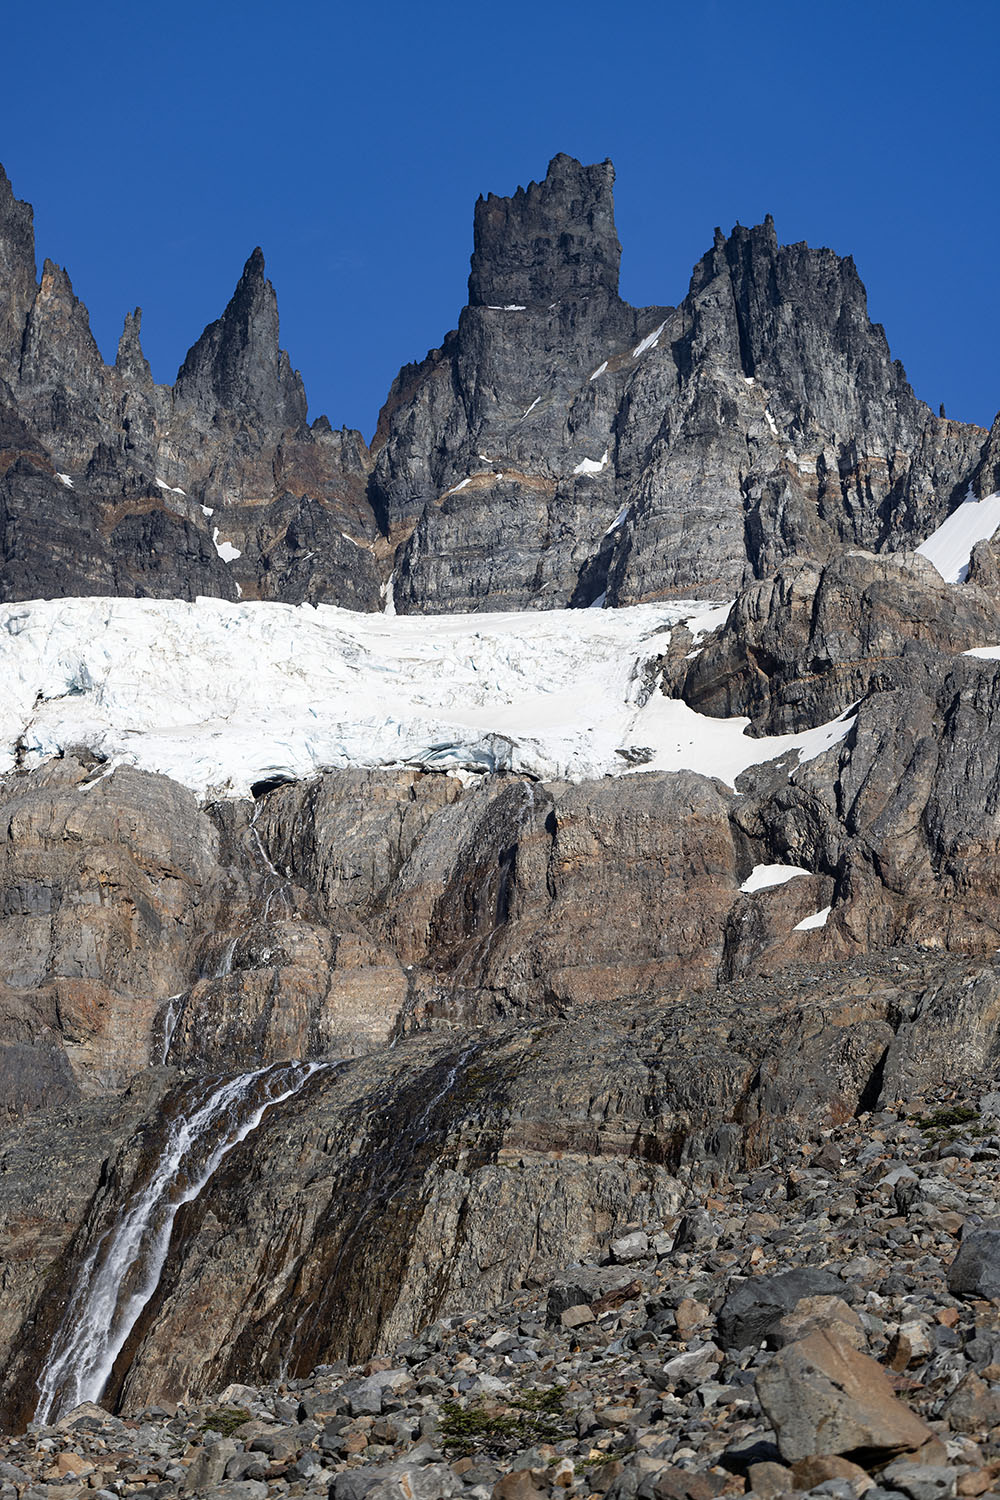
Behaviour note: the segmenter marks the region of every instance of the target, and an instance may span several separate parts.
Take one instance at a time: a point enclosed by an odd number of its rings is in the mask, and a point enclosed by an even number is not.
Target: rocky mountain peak
[[[880,444],[911,445],[928,414],[916,401],[901,365],[892,359],[883,328],[869,319],[866,292],[852,257],[800,243],[780,245],[772,216],[767,215],[762,223],[750,228],[737,224],[727,237],[717,229],[713,246],[694,268],[688,302],[701,329],[698,346],[725,348],[726,361],[736,360],[742,373],[779,392],[803,433],[820,431],[840,438],[849,434],[867,443],[866,427],[878,427]]]
[[[221,407],[239,419],[269,431],[302,426],[306,417],[306,399],[300,375],[292,370],[287,354],[279,346],[279,322],[275,290],[265,274],[265,260],[259,246],[248,259],[234,293],[220,319],[209,325],[188,353],[178,374],[175,390],[179,400],[197,405],[209,420]]]
[[[36,272],[32,209],[29,204],[17,199],[4,169],[0,165],[0,286],[4,290],[0,302],[0,376],[12,382],[17,378],[24,327],[36,291]]]
[[[986,443],[983,448],[979,465],[971,483],[972,492],[979,498],[995,493],[1000,489],[1000,413],[992,424]]]
[[[543,181],[519,187],[512,197],[489,196],[476,202],[474,222],[474,246],[469,284],[469,305],[502,306],[541,303],[602,293],[617,298],[621,248],[615,227],[613,196],[614,169],[610,160],[588,166],[563,153],[553,158]]]
[[[118,344],[115,367],[119,374],[128,381],[133,381],[144,386],[151,384],[152,378],[150,367],[141,346],[141,308],[137,308],[132,312],[126,315],[122,332]]]
[[[67,270],[47,258],[43,264],[41,278],[26,321],[20,364],[20,380],[22,399],[47,435],[83,419],[78,414],[67,424],[67,403],[98,401],[105,366],[90,327],[88,310],[76,296]]]

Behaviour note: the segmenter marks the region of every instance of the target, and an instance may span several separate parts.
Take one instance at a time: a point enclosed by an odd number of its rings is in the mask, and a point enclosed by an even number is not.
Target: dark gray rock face
[[[30,208],[14,199],[5,176],[0,183],[0,380],[0,536],[0,597],[11,599],[87,593],[189,598],[204,595],[339,603],[362,609],[379,608],[383,572],[374,556],[378,529],[366,494],[369,454],[359,433],[334,432],[324,417],[307,426],[303,384],[279,345],[277,303],[259,249],[249,259],[229,305],[190,350],[173,388],[155,384],[140,344],[141,311],[127,315],[114,366],[105,365],[66,272],[47,260],[36,286]]]
[[[919,651],[902,655],[898,680],[862,700],[848,736],[826,754],[790,770],[771,769],[733,809],[733,822],[751,841],[759,859],[774,859],[823,873],[832,880],[833,917],[818,933],[818,959],[905,942],[990,956],[1000,941],[995,905],[1000,874],[1000,822],[996,813],[1000,770],[993,727],[1000,712],[1000,677],[996,661],[933,657]],[[780,961],[781,947],[771,953],[771,964]]]
[[[0,285],[3,289],[3,296],[0,300],[0,379],[14,383],[18,375],[25,324],[36,293],[36,271],[32,211],[29,204],[17,200],[4,170],[0,166]]]
[[[455,332],[424,363],[403,370],[384,409],[374,447],[373,497],[400,555],[396,595],[401,609],[516,608],[633,602],[673,593],[722,597],[797,552],[824,559],[845,543],[876,550],[925,536],[964,494],[986,436],[982,429],[934,417],[914,396],[879,327],[869,321],[864,290],[852,261],[805,245],[779,246],[773,222],[723,235],[698,265],[681,306],[632,311],[617,298],[618,247],[611,216],[611,167],[588,167],[556,157],[543,183],[478,205],[469,303]]]
[[[398,608],[408,611],[546,608],[627,603],[672,594],[722,597],[798,552],[824,561],[843,543],[879,551],[925,535],[967,491],[996,481],[995,434],[935,417],[917,401],[868,310],[853,261],[803,245],[779,246],[772,221],[716,238],[679,306],[633,309],[620,299],[610,162],[587,166],[560,154],[540,183],[476,204],[469,304],[440,347],[399,373],[381,414],[371,454],[357,432],[334,432],[324,417],[308,426],[303,384],[280,345],[276,298],[259,249],[250,255],[229,305],[192,346],[172,387],[156,385],[141,349],[139,309],[126,317],[115,364],[105,366],[66,272],[48,260],[36,285],[31,212],[0,178],[0,397],[0,476],[8,521],[0,554],[0,595],[7,598],[86,592],[331,602],[362,609],[380,609],[391,573]]]
[[[684,632],[678,632],[677,653],[667,668],[672,692],[698,711],[720,717],[749,716],[756,732],[774,734],[795,731],[829,721],[872,692],[892,688],[907,678],[917,657],[953,654],[1000,638],[1000,612],[993,596],[975,585],[958,588],[945,583],[931,563],[915,553],[871,554],[852,550],[838,554],[824,566],[802,559],[789,560],[772,576],[741,591],[723,627],[689,661],[683,648]]]
[[[271,283],[265,279],[263,253],[258,246],[249,258],[233,296],[221,318],[207,328],[188,353],[178,373],[174,395],[180,404],[190,403],[210,423],[221,415],[262,429],[264,435],[275,437],[286,429],[305,425],[307,406],[301,377],[292,370],[287,353],[279,348],[277,300]]]
[[[626,496],[635,506],[633,523],[621,531],[610,565],[609,597],[620,603],[638,601],[667,586],[704,592],[711,579],[721,595],[750,575],[764,576],[789,552],[824,557],[840,542],[877,549],[915,531],[925,534],[957,503],[983,441],[982,429],[946,423],[915,399],[898,362],[891,361],[883,330],[868,320],[865,292],[851,259],[801,245],[779,246],[771,219],[753,229],[736,228],[728,239],[717,232],[715,246],[696,267],[688,293],[640,379],[658,388],[643,397],[635,438],[647,449],[641,482]],[[658,578],[664,554],[673,561],[665,578]]]
[[[983,447],[979,464],[972,481],[973,493],[981,499],[1000,490],[1000,413],[991,428],[986,442]]]
[[[397,606],[402,609],[554,608],[576,600],[579,578],[616,513],[613,469],[599,464],[608,446],[617,403],[614,386],[588,379],[610,354],[634,343],[663,316],[657,309],[632,310],[617,296],[619,246],[613,220],[611,163],[586,168],[566,157],[555,158],[545,179],[508,199],[490,198],[477,204],[469,306],[461,314],[458,330],[424,361],[401,372],[385,405],[374,442],[373,501],[398,552]],[[575,472],[586,459],[592,472]]]
[[[610,160],[587,168],[563,153],[552,159],[544,183],[518,189],[513,198],[501,198],[492,193],[475,204],[474,247],[469,285],[470,305],[509,304],[520,298],[535,303],[550,299],[602,297],[617,300],[621,248],[615,228],[612,189],[615,174]]]

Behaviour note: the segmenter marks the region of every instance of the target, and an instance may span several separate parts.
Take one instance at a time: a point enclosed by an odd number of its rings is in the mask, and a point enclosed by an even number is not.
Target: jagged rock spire
[[[983,498],[1000,490],[1000,412],[995,418],[983,447],[979,464],[972,481],[973,492],[979,498]]]
[[[142,349],[141,342],[141,325],[142,309],[137,307],[133,312],[126,314],[122,333],[118,343],[115,367],[119,374],[127,381],[134,381],[143,386],[151,385],[152,381],[151,369]]]
[[[276,296],[272,284],[266,279],[263,253],[258,246],[247,261],[235,291],[221,318],[209,325],[187,355],[178,374],[175,391],[180,400],[194,404],[209,418],[221,407],[239,419],[272,431],[301,426],[306,419],[306,400],[301,378],[291,367],[287,354],[279,348],[279,322]]]
[[[512,197],[489,196],[476,202],[469,294],[470,305],[529,304],[602,293],[617,298],[621,248],[615,229],[613,195],[614,169],[610,160],[589,166],[561,153],[551,160],[545,180],[518,189]]]
[[[687,304],[699,324],[702,352],[782,391],[786,400],[796,404],[803,418],[829,433],[867,439],[866,426],[877,429],[883,447],[902,441],[895,429],[900,422],[906,438],[913,442],[924,420],[901,365],[892,359],[883,328],[869,319],[866,292],[852,257],[800,243],[780,245],[771,214],[753,228],[737,224],[727,237],[716,229],[714,244],[694,268]]]
[[[0,165],[0,377],[14,384],[18,372],[24,328],[36,291],[36,269],[32,210],[30,205],[15,198],[10,182]]]

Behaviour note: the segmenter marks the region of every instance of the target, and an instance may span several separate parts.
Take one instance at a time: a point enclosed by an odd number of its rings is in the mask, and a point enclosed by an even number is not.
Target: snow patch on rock
[[[801,867],[776,864],[755,865],[750,875],[740,886],[741,891],[748,894],[782,885],[799,876],[812,873]]]
[[[573,475],[584,475],[600,473],[607,465],[609,461],[609,450],[605,449],[602,458],[598,461],[585,458],[578,463],[573,470]]]
[[[968,575],[972,550],[979,541],[991,539],[1000,527],[1000,491],[977,501],[970,488],[966,498],[946,520],[916,549],[917,553],[927,558],[948,583],[964,582]]]
[[[219,528],[215,527],[213,531],[212,540],[218,555],[224,562],[228,563],[236,560],[242,555],[240,550],[227,541],[219,542]]]
[[[793,931],[808,931],[825,927],[832,908],[828,906],[805,918],[794,926]]]
[[[663,330],[666,325],[664,321],[640,342],[633,351],[632,358],[637,358],[651,348],[655,347]]]

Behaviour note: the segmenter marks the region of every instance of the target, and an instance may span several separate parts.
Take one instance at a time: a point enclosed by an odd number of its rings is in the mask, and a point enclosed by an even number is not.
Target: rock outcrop
[[[610,166],[584,168],[558,156],[542,183],[478,206],[470,299],[457,330],[423,365],[403,371],[383,412],[375,445],[374,496],[392,538],[414,529],[402,549],[396,592],[401,609],[550,608],[555,604],[629,603],[674,593],[724,597],[750,578],[767,576],[791,553],[827,558],[845,543],[876,550],[926,536],[964,494],[986,437],[984,430],[939,419],[916,400],[879,327],[868,319],[865,292],[852,261],[805,245],[779,246],[773,222],[721,235],[695,269],[687,296],[677,308],[628,309],[617,298],[618,247],[610,214]],[[559,240],[551,232],[556,219],[567,227]]]
[[[469,304],[439,348],[401,370],[383,407],[371,453],[359,433],[307,422],[304,386],[280,345],[276,298],[259,249],[252,252],[227,309],[192,346],[172,387],[155,384],[141,346],[139,309],[127,315],[114,366],[105,365],[65,270],[47,260],[36,285],[31,212],[0,179],[0,594],[9,599],[76,593],[273,599],[379,610],[390,587],[401,611],[550,608],[625,603],[675,594],[722,598],[799,552],[824,561],[843,543],[877,551],[920,541],[973,486],[994,488],[996,433],[934,416],[915,398],[868,308],[853,261],[803,245],[779,246],[773,222],[717,236],[679,305],[633,309],[620,298],[610,162],[587,166],[560,154],[540,183],[476,204]]]
[[[295,602],[329,599],[353,608],[379,608],[380,571],[375,559],[377,529],[366,492],[369,457],[360,433],[334,431],[324,416],[308,426],[304,389],[279,341],[276,299],[259,249],[250,257],[229,306],[192,347],[172,388],[155,384],[140,344],[141,311],[127,315],[114,365],[105,365],[90,330],[88,316],[63,269],[47,260],[36,286],[31,210],[15,199],[5,176],[0,183],[0,277],[5,311],[0,336],[0,510],[0,594],[8,599],[84,594],[119,594],[158,597],[280,598]]]
[[[898,950],[881,959],[827,970],[821,988],[807,964],[771,984],[727,988],[714,996],[707,1020],[705,997],[662,997],[578,1011],[565,1020],[410,1038],[371,1058],[323,1069],[234,1149],[194,1202],[181,1209],[156,1293],[121,1351],[108,1399],[130,1408],[218,1387],[251,1367],[266,1374],[390,1347],[426,1320],[499,1304],[523,1286],[542,1283],[562,1265],[606,1251],[619,1224],[671,1221],[677,1229],[676,1252],[718,1233],[692,1220],[686,1236],[679,1228],[681,1203],[740,1172],[761,1172],[777,1153],[794,1153],[889,1099],[924,1097],[923,1078],[900,1091],[901,1076],[884,1058],[926,1045],[925,1006],[911,1002],[920,989],[945,1006],[980,978],[998,992],[995,969]],[[23,1408],[89,1246],[115,1223],[122,1201],[153,1174],[172,1121],[203,1085],[158,1070],[126,1098],[117,1116],[82,1135],[66,1113],[26,1122],[4,1147],[13,1166],[47,1149],[46,1182],[72,1168],[80,1185],[66,1210],[81,1226],[71,1244],[67,1226],[25,1239],[17,1275],[0,1297],[6,1409]],[[996,1024],[953,1070],[953,1085],[985,1075]],[[37,1212],[18,1191],[0,1195],[7,1238]],[[959,1041],[962,1019],[955,1011],[950,1040]],[[627,1262],[634,1250],[623,1240],[617,1253]]]
[[[1000,639],[1000,611],[994,597],[977,586],[957,588],[944,583],[934,566],[916,553],[872,554],[851,549],[836,554],[825,566],[798,557],[782,565],[774,575],[740,592],[723,627],[695,653],[684,653],[684,630],[678,631],[668,672],[672,691],[697,711],[719,717],[748,716],[756,733],[777,734],[796,731],[830,721],[870,694],[892,689],[917,674],[921,658],[928,662]]]
[[[490,1308],[465,1306],[385,1344],[373,1360],[329,1363],[307,1373],[229,1381],[202,1397],[137,1406],[123,1419],[90,1401],[2,1443],[3,1477],[16,1493],[155,1488],[160,1500],[199,1493],[220,1500],[274,1500],[291,1492],[340,1500],[469,1496],[469,1500],[606,1496],[611,1500],[703,1500],[747,1493],[769,1500],[781,1494],[945,1496],[992,1493],[998,1476],[995,1311],[986,1301],[948,1287],[977,1217],[998,1206],[996,1101],[985,1073],[956,1092],[939,1086],[910,1105],[894,1104],[829,1129],[822,1141],[800,1140],[762,1169],[680,1182],[683,1199],[672,1212],[640,1206],[641,1217],[616,1227],[597,1253],[534,1280]],[[772,1305],[776,1286],[789,1308],[761,1343],[731,1343],[731,1303]],[[832,1295],[809,1294],[817,1284],[837,1289]]]

